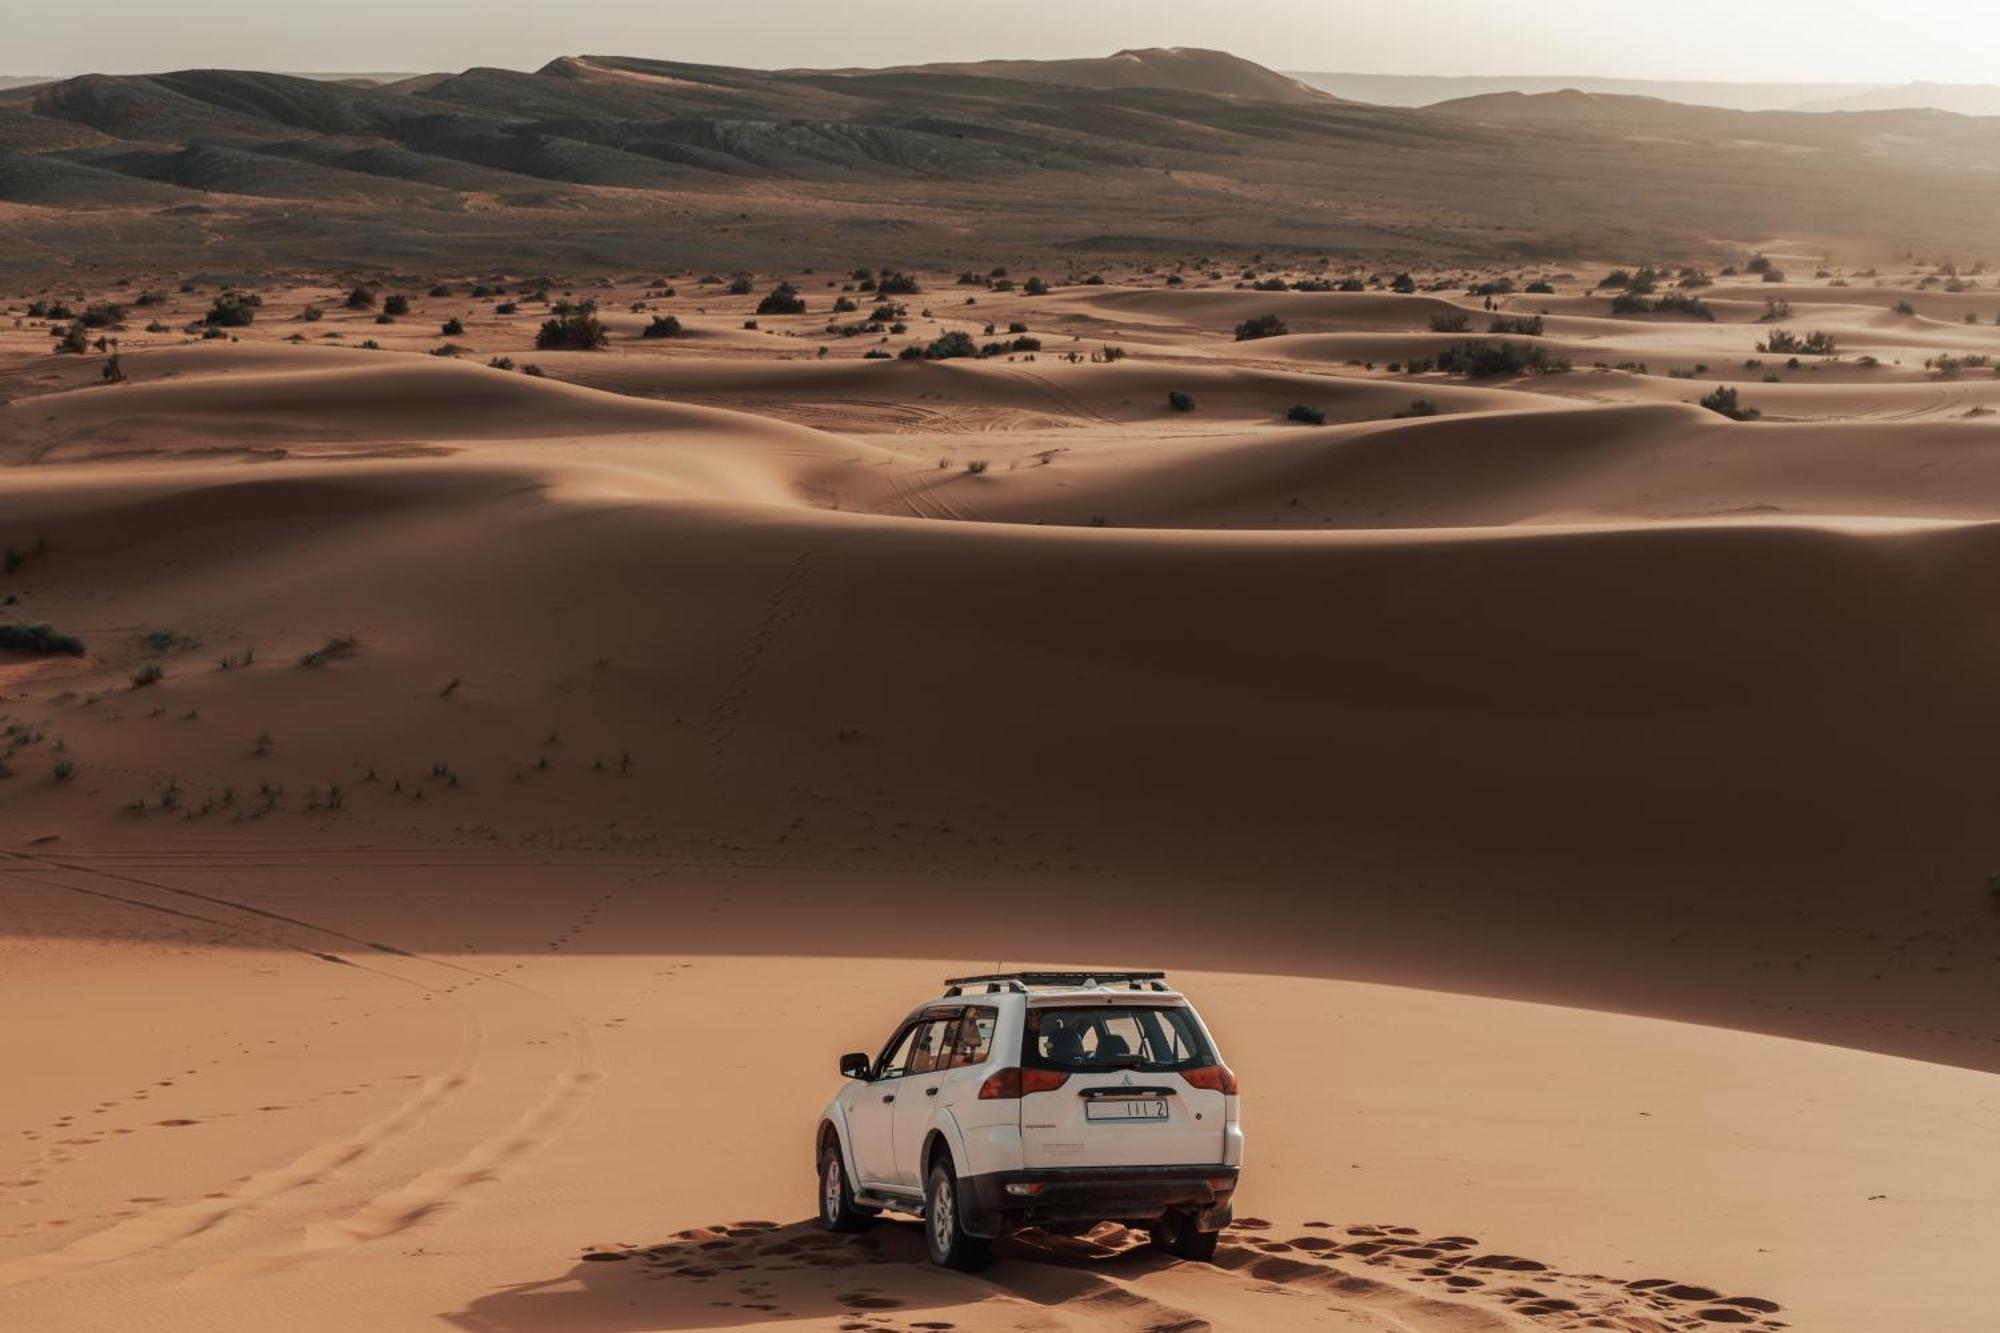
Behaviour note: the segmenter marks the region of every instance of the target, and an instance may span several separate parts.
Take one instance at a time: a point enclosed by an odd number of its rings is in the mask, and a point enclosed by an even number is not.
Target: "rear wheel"
[[[959,1188],[949,1158],[941,1156],[932,1165],[927,1183],[924,1222],[929,1257],[934,1264],[961,1271],[977,1271],[991,1261],[991,1240],[969,1235],[964,1231]]]
[[[830,1141],[822,1151],[820,1162],[820,1199],[819,1220],[824,1229],[837,1232],[859,1232],[870,1226],[877,1216],[877,1211],[857,1204],[846,1176],[838,1143]]]
[[[1213,1263],[1220,1232],[1202,1232],[1197,1226],[1193,1214],[1173,1211],[1152,1225],[1148,1242],[1153,1249],[1193,1262]]]

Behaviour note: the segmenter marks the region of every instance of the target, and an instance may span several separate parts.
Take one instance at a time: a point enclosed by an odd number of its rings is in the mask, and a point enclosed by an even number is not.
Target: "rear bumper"
[[[960,1193],[964,1227],[971,1235],[990,1236],[1038,1224],[1112,1221],[1146,1226],[1173,1211],[1193,1214],[1200,1231],[1216,1231],[1229,1224],[1239,1168],[1220,1164],[1030,1169],[989,1173],[962,1179]]]

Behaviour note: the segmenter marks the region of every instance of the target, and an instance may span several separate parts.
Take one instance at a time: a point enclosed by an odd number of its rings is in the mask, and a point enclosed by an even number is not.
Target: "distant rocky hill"
[[[1858,253],[1893,245],[1977,253],[2000,206],[2000,121],[1901,109],[1833,115],[1730,109],[1576,90],[1481,95],[1417,109],[1350,102],[1224,52],[1132,50],[1099,59],[838,70],[754,70],[615,56],[563,56],[532,72],[483,67],[390,80],[208,69],[135,76],[89,75],[0,91],[0,206],[0,271],[74,264],[536,265],[541,267],[876,262],[962,264],[1000,255],[1242,257],[1276,249],[1374,257],[1386,265],[1418,257],[1497,258],[1734,253],[1774,235]]]

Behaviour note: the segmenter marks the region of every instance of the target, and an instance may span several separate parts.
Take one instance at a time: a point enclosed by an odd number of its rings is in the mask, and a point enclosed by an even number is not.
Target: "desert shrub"
[[[1544,321],[1541,315],[1518,316],[1496,315],[1489,325],[1489,332],[1500,334],[1515,334],[1527,336],[1541,336],[1544,332]]]
[[[57,341],[53,350],[59,354],[82,354],[88,351],[89,345],[88,331],[79,320],[68,325],[52,331],[57,334]]]
[[[1764,273],[1772,270],[1772,262],[1767,258],[1760,254],[1749,260],[1744,267],[1745,272],[1752,273]]]
[[[1611,315],[1641,315],[1651,313],[1654,308],[1652,303],[1641,296],[1627,290],[1621,292],[1612,299],[1610,310]]]
[[[1193,412],[1195,405],[1195,400],[1183,391],[1173,390],[1168,392],[1167,399],[1169,409],[1178,412]]]
[[[982,475],[989,469],[989,463],[986,459],[968,461],[963,470],[970,475]]]
[[[727,287],[727,292],[731,295],[749,295],[753,289],[752,279],[747,275],[737,275],[731,279]]]
[[[358,285],[352,288],[345,301],[345,306],[350,309],[374,308],[377,300],[375,291],[366,285]]]
[[[1549,295],[1554,294],[1554,287],[1546,281],[1536,281],[1528,283],[1524,290],[1527,294]]]
[[[512,315],[518,313],[519,307],[518,303],[512,300],[495,304],[494,311],[495,315]]]
[[[848,296],[838,296],[832,306],[833,313],[848,313],[858,311],[858,304]]]
[[[442,298],[451,296],[451,289],[446,284],[435,284],[429,290],[428,295],[432,298]]]
[[[1415,399],[1405,408],[1393,414],[1393,418],[1398,419],[1426,417],[1436,415],[1439,411],[1437,403],[1429,399]]]
[[[655,315],[651,322],[641,333],[642,338],[672,338],[682,336],[684,331],[682,323],[674,315]]]
[[[1407,272],[1396,274],[1390,285],[1392,290],[1404,294],[1414,293],[1416,289],[1415,279]]]
[[[115,303],[106,302],[91,305],[77,316],[77,321],[90,328],[106,328],[122,325],[125,319],[127,311],[125,306]]]
[[[407,315],[410,311],[409,298],[403,294],[392,294],[384,299],[381,313],[392,318]]]
[[[1245,320],[1235,327],[1235,341],[1245,341],[1289,334],[1290,330],[1283,320],[1275,314],[1265,314]]]
[[[1469,319],[1464,312],[1453,309],[1434,313],[1430,316],[1429,325],[1432,332],[1443,333],[1461,333],[1469,330]]]
[[[865,351],[862,359],[891,359],[890,354],[878,348]]]
[[[301,312],[301,319],[306,322],[318,322],[324,318],[324,311],[316,305],[308,305]]]
[[[1343,292],[1359,292],[1367,290],[1365,282],[1360,277],[1351,277],[1342,280],[1338,289]]]
[[[1628,270],[1618,269],[1610,272],[1595,285],[1599,290],[1610,288],[1624,289],[1630,287],[1632,280],[1632,275]]]
[[[755,310],[758,315],[794,315],[806,312],[806,303],[790,283],[781,282],[761,299]]]
[[[1760,414],[1757,409],[1741,406],[1738,391],[1734,386],[1721,386],[1700,399],[1700,406],[1736,421],[1755,420]]]
[[[558,350],[562,349],[595,350],[602,348],[608,340],[608,333],[596,316],[594,302],[585,301],[543,322],[536,336],[535,345],[538,350]]]
[[[1048,285],[1039,275],[1029,276],[1023,285],[1022,290],[1025,295],[1032,296],[1040,296],[1045,294],[1050,290]]]
[[[248,326],[254,321],[256,308],[262,305],[262,298],[253,293],[225,292],[214,298],[210,309],[204,317],[204,323],[213,328],[239,327]]]
[[[465,331],[462,321],[455,317],[444,322],[441,327],[441,336],[456,336],[463,335]]]
[[[132,688],[136,689],[154,685],[162,679],[164,674],[162,667],[154,662],[143,666],[130,677]]]
[[[1325,414],[1322,409],[1300,403],[1289,408],[1284,416],[1287,421],[1318,426],[1325,424]]]
[[[503,354],[491,358],[488,363],[489,367],[500,370],[510,371],[514,369],[516,364],[512,358]]]
[[[918,294],[921,289],[915,278],[900,272],[891,272],[884,270],[876,285],[879,296],[908,295]]]
[[[1757,322],[1768,323],[1791,318],[1793,314],[1793,309],[1787,300],[1775,298],[1767,300],[1765,309]]]
[[[1529,373],[1544,374],[1564,373],[1572,367],[1567,358],[1550,352],[1538,344],[1505,342],[1495,343],[1473,341],[1449,346],[1438,353],[1435,359],[1436,368],[1445,373],[1477,378]]]
[[[1762,281],[1769,283],[1782,283],[1787,281],[1786,274],[1780,269],[1774,267],[1765,270],[1762,276]]]
[[[1758,351],[1770,354],[1805,354],[1823,356],[1833,356],[1836,350],[1836,340],[1832,335],[1822,331],[1815,331],[1802,338],[1787,329],[1778,328],[1772,330],[1765,340],[1758,344]]]
[[[954,330],[943,334],[921,350],[922,359],[952,359],[977,356],[980,352],[970,335],[963,332]]]
[[[86,646],[81,639],[73,635],[61,633],[45,622],[0,623],[0,650],[37,655],[83,655]]]
[[[1322,278],[1311,278],[1296,281],[1291,284],[1291,290],[1303,292],[1328,292],[1334,290],[1334,285],[1330,280]]]
[[[1896,313],[1907,316],[1914,316],[1916,311],[1912,304],[1906,300],[1901,300],[1895,305],[1894,309]]]
[[[1290,285],[1282,278],[1275,277],[1255,282],[1251,285],[1252,290],[1272,292],[1289,290]]]
[[[1503,277],[1473,285],[1468,290],[1468,294],[1481,297],[1511,294],[1516,289],[1511,279]]]
[[[1677,286],[1684,289],[1694,289],[1713,285],[1712,280],[1705,272],[1692,268],[1683,268],[1678,275]]]
[[[1707,322],[1715,322],[1715,312],[1698,298],[1675,291],[1660,296],[1654,304],[1655,311],[1661,313],[1676,313]]]

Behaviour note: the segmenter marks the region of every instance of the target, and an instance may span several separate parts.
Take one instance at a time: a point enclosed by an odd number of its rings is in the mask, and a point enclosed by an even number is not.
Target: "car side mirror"
[[[870,1076],[871,1064],[869,1056],[864,1053],[855,1052],[842,1055],[839,1062],[840,1074],[849,1078],[866,1080]]]

